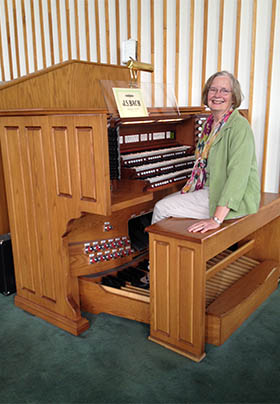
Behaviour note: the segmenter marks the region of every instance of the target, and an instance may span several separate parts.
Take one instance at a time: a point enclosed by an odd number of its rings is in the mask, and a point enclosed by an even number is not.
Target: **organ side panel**
[[[205,303],[204,292],[205,272],[200,249],[186,241],[173,239],[158,234],[150,233],[150,292],[151,318],[150,339],[164,346],[196,361],[201,360],[204,356],[204,324],[205,320],[204,307]]]
[[[104,138],[104,117],[97,115],[84,117],[80,116],[20,117],[1,118],[1,140],[10,219],[17,286],[17,295],[15,299],[17,305],[75,334],[79,333],[89,326],[87,320],[80,316],[78,280],[69,274],[69,257],[68,248],[64,241],[63,236],[67,228],[67,224],[72,218],[81,216],[82,212],[105,213],[109,212],[110,191],[107,142]]]

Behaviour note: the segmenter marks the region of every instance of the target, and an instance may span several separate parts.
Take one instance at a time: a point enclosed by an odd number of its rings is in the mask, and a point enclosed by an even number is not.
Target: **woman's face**
[[[213,113],[218,112],[216,113],[222,114],[226,113],[230,109],[232,105],[232,94],[231,81],[229,77],[225,76],[217,76],[212,82],[211,86],[209,87],[207,99],[209,107]]]

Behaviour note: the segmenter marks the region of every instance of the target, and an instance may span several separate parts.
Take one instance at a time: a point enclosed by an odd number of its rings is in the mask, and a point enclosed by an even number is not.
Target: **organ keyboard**
[[[142,164],[147,164],[163,160],[169,160],[182,157],[187,155],[192,148],[189,146],[184,145],[182,146],[178,146],[162,149],[140,152],[133,153],[126,155],[121,155],[121,159],[123,167],[135,167],[142,166]]]
[[[144,184],[143,190],[146,191],[151,190],[155,188],[174,183],[178,181],[187,180],[192,172],[192,168],[194,163],[194,159],[192,157],[190,158],[174,160],[167,165],[162,165],[156,164],[144,166],[141,166],[141,171],[136,169],[132,171],[132,178],[144,180],[145,186]],[[123,178],[125,178],[128,174],[123,170]]]
[[[133,153],[121,156],[121,162],[122,166],[121,171],[122,178],[128,178],[141,180],[145,180],[145,184],[143,188],[145,191],[152,190],[158,187],[165,186],[178,181],[185,180],[189,177],[195,160],[195,156],[190,154],[193,148],[189,146],[181,146],[164,149],[161,149],[138,153]],[[150,161],[157,161],[151,164]]]

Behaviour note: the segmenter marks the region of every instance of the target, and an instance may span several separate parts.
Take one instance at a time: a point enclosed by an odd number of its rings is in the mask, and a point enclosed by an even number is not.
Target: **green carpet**
[[[75,337],[15,307],[13,303],[14,296],[6,297],[0,294],[0,336],[1,346],[0,403],[168,403],[172,404],[203,403],[280,403],[280,288],[273,294],[235,333],[222,347],[216,347],[208,344],[206,348],[207,356],[201,363],[197,364],[148,340],[149,327],[143,324],[105,314],[95,316],[85,313],[86,317],[91,321],[91,327],[79,337]]]

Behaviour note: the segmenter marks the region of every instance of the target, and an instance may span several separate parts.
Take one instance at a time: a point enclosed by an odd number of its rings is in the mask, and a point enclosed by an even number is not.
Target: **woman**
[[[225,219],[231,219],[258,212],[260,198],[260,183],[258,173],[253,132],[247,120],[241,116],[236,108],[240,106],[242,99],[242,94],[238,80],[230,72],[222,71],[216,73],[209,78],[204,87],[201,101],[211,109],[211,114],[204,125],[202,133],[196,149],[196,161],[190,178],[181,191],[170,195],[161,200],[155,205],[152,222],[153,223],[169,216],[201,219],[189,227],[188,232],[205,232],[219,227]]]

